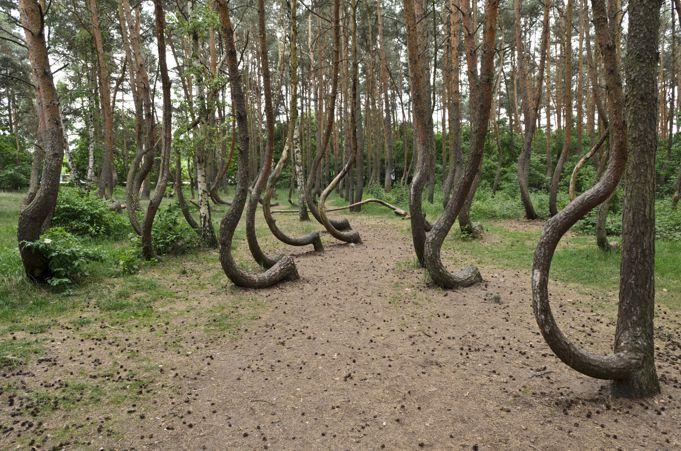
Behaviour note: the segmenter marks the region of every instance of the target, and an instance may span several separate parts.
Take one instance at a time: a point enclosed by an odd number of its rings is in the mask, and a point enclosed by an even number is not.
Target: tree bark
[[[101,168],[99,183],[99,194],[109,200],[113,194],[114,177],[113,154],[113,111],[111,102],[109,70],[103,45],[103,41],[99,19],[97,5],[97,0],[88,0],[88,4],[91,16],[92,34],[97,57],[100,100],[103,123],[104,151]]]
[[[388,62],[386,54],[386,42],[384,34],[382,5],[382,0],[377,0],[376,3],[378,26],[378,37],[380,45],[379,47],[381,88],[384,105],[384,132],[385,166],[384,189],[387,193],[391,190],[394,176],[394,166],[393,157],[394,149],[393,138],[391,105],[388,87],[389,86],[388,73]]]
[[[426,52],[427,47],[424,15],[424,9],[421,0],[404,0],[403,14],[406,27],[409,77],[411,103],[413,111],[414,149],[415,170],[410,189],[409,205],[410,211],[411,228],[413,243],[419,263],[424,267],[424,247],[426,236],[426,223],[422,208],[422,199],[425,186],[428,181],[433,155],[433,122],[431,110],[430,89],[430,78]]]
[[[517,55],[518,71],[525,84],[522,99],[522,107],[524,123],[523,149],[518,160],[517,173],[521,196],[521,201],[524,207],[526,219],[532,220],[538,218],[530,197],[529,188],[529,176],[533,138],[536,131],[538,114],[541,103],[543,81],[550,30],[549,25],[550,1],[546,1],[544,6],[539,68],[536,77],[536,82],[532,83],[527,69],[528,65],[524,44],[521,34],[521,0],[514,0],[515,20],[515,42]]]
[[[564,129],[563,146],[553,173],[549,194],[549,213],[552,216],[558,213],[557,200],[559,185],[563,169],[569,155],[571,143],[572,121],[572,44],[573,0],[567,0],[567,4],[565,12],[565,20],[563,42],[564,82],[563,100],[565,124]]]
[[[290,111],[286,140],[282,154],[278,162],[268,180],[263,202],[263,214],[270,230],[275,237],[286,244],[297,246],[313,245],[315,250],[319,252],[324,250],[319,232],[311,232],[300,237],[290,237],[279,228],[271,212],[271,201],[278,180],[288,160],[290,149],[298,146],[296,136],[298,117],[298,68],[297,45],[297,0],[289,0],[288,4],[290,19],[290,54],[289,58],[290,70],[290,84],[291,88]],[[273,122],[271,117],[268,121],[268,136],[274,136]],[[268,89],[266,85],[266,94]]]
[[[19,7],[21,24],[24,30],[25,39],[28,50],[28,58],[31,66],[33,83],[35,87],[39,120],[43,125],[39,138],[44,149],[41,179],[35,183],[36,191],[30,190],[20,210],[17,234],[20,253],[26,275],[33,282],[44,282],[51,277],[48,261],[42,254],[26,247],[24,243],[38,241],[45,222],[49,221],[55,209],[58,193],[66,139],[63,131],[58,97],[54,84],[47,51],[42,4],[35,0],[19,0]]]
[[[227,61],[233,108],[237,123],[239,140],[237,153],[238,157],[237,184],[232,205],[221,221],[220,228],[220,259],[222,268],[230,280],[237,286],[249,288],[265,288],[286,280],[295,280],[299,278],[295,263],[291,257],[285,256],[277,261],[275,265],[260,274],[251,274],[241,269],[233,258],[232,253],[232,244],[235,230],[241,218],[246,201],[248,188],[249,139],[247,114],[244,94],[241,82],[241,75],[234,37],[234,31],[226,0],[217,0],[216,4],[220,17]]]
[[[163,97],[163,144],[158,178],[154,193],[149,202],[143,221],[141,238],[142,252],[145,259],[151,260],[155,255],[152,238],[152,230],[154,219],[162,201],[168,183],[172,136],[172,117],[171,84],[168,72],[166,57],[165,22],[165,15],[162,4],[162,0],[154,0],[155,23],[159,68],[161,80]]]
[[[613,387],[615,394],[630,397],[650,396],[661,392],[654,362],[654,329],[653,325],[655,293],[655,163],[658,141],[656,130],[656,92],[655,67],[659,62],[659,33],[661,0],[629,0],[629,22],[625,68],[627,92],[625,107],[627,134],[628,160],[624,193],[622,225],[622,251],[618,316],[614,352],[636,352],[642,356],[641,365],[624,378],[615,379]]]
[[[427,233],[424,245],[424,262],[433,282],[443,288],[457,288],[471,285],[480,282],[482,278],[477,268],[470,266],[456,273],[450,273],[443,265],[440,254],[442,244],[462,208],[481,169],[484,151],[485,138],[488,130],[494,83],[494,62],[496,34],[499,0],[487,0],[485,4],[483,36],[481,47],[480,70],[478,74],[478,64],[476,40],[474,34],[475,27],[472,20],[472,9],[469,2],[465,0],[465,11],[462,11],[469,84],[471,89],[470,98],[471,135],[470,140],[470,154],[467,166],[442,214]]]
[[[614,353],[606,356],[593,355],[579,348],[565,337],[556,323],[549,304],[548,277],[552,258],[559,241],[572,225],[592,209],[607,199],[617,187],[625,168],[627,157],[627,144],[640,146],[639,138],[645,142],[646,152],[638,152],[648,164],[642,162],[644,177],[634,171],[648,185],[642,188],[636,183],[627,185],[631,202],[633,193],[650,196],[650,186],[654,186],[654,171],[650,171],[650,160],[654,163],[655,115],[643,125],[624,125],[624,97],[615,48],[606,10],[603,0],[592,0],[597,39],[604,62],[612,145],[608,167],[596,184],[547,221],[535,252],[532,277],[533,310],[541,332],[553,352],[565,363],[574,369],[591,377],[614,380],[616,393],[638,396],[650,395],[660,390],[654,375],[652,336],[652,261],[654,245],[651,238],[654,218],[651,197],[646,201],[637,198],[638,206],[646,211],[627,209],[628,221],[635,220],[641,212],[647,217],[637,224],[642,227],[637,230],[628,223],[627,256],[623,258],[620,291],[620,305]],[[627,84],[638,99],[634,102],[627,96],[627,118],[641,120],[640,114],[655,109],[655,70],[657,62],[657,26],[659,19],[659,4],[654,0],[633,0],[629,5],[630,16],[627,66],[631,65],[627,77]],[[649,140],[651,122],[653,141]],[[637,244],[630,243],[635,236]],[[633,136],[627,137],[627,132],[632,132]],[[632,253],[640,258],[632,259]]]

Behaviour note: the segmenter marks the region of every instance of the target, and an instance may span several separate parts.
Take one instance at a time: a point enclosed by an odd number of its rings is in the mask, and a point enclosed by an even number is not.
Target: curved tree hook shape
[[[234,38],[234,31],[227,4],[227,0],[218,0],[216,4],[220,17],[225,45],[232,101],[238,129],[239,140],[237,152],[237,185],[231,207],[220,222],[220,259],[223,270],[234,284],[241,287],[254,288],[265,288],[285,280],[295,280],[299,278],[295,264],[291,256],[284,256],[265,272],[257,274],[250,274],[239,268],[232,255],[232,242],[235,230],[241,218],[246,201],[249,183],[248,178],[249,140],[247,115],[244,96],[238,64],[238,60]]]
[[[499,0],[487,0],[485,6],[485,19],[484,23],[480,74],[478,74],[474,40],[474,26],[471,19],[470,7],[466,5],[463,14],[466,54],[472,101],[471,122],[470,155],[468,164],[465,172],[459,181],[455,192],[449,199],[442,214],[426,234],[424,246],[424,263],[434,283],[444,288],[456,288],[470,286],[483,280],[476,267],[470,266],[456,273],[449,272],[442,263],[440,252],[442,244],[464,205],[470,189],[481,168],[484,151],[484,145],[489,122],[494,80],[494,62],[496,30]]]
[[[340,59],[340,0],[334,0],[333,9],[333,51],[332,82],[331,91],[328,102],[329,105],[326,125],[322,139],[322,144],[318,153],[313,161],[305,187],[305,200],[310,211],[318,222],[324,225],[317,206],[315,202],[313,190],[316,180],[316,175],[319,170],[323,156],[326,152],[332,132],[334,121],[335,106],[338,88],[339,67]],[[345,218],[341,219],[333,219],[328,221],[336,231],[351,230],[350,222]]]
[[[297,39],[297,0],[290,0],[287,4],[289,8],[290,22],[290,79],[291,89],[290,114],[286,140],[282,154],[269,179],[262,203],[263,212],[267,225],[274,236],[286,244],[294,246],[303,246],[313,244],[315,251],[320,252],[324,250],[319,232],[311,232],[300,237],[291,237],[282,231],[277,225],[271,210],[271,200],[281,174],[289,158],[290,148],[298,145],[295,138],[298,119],[298,76]]]
[[[621,291],[617,333],[614,353],[606,356],[596,355],[584,351],[568,340],[559,328],[553,316],[549,302],[548,283],[551,261],[559,241],[572,225],[594,208],[606,200],[616,189],[624,172],[627,158],[627,140],[625,122],[622,112],[625,106],[621,79],[616,61],[615,48],[610,35],[606,8],[603,0],[592,0],[593,16],[597,40],[603,57],[608,100],[607,104],[612,143],[608,165],[598,182],[591,188],[579,196],[556,215],[547,221],[535,251],[532,276],[533,310],[542,335],[556,356],[573,369],[595,378],[613,380],[622,383],[633,395],[648,395],[659,391],[652,358],[652,312],[642,313],[641,305],[627,305]],[[656,47],[657,28],[653,26],[642,32],[643,15],[654,15],[651,6],[656,3],[659,17],[659,2],[643,0],[630,3],[630,38],[627,54],[633,54],[632,58],[643,59],[646,66],[652,66],[652,85],[654,86],[656,64],[648,60],[657,58],[655,51],[650,49],[651,44]],[[642,382],[633,380],[639,373],[652,370],[652,376]],[[639,322],[628,316],[638,312]],[[642,327],[643,318],[651,322]],[[639,61],[636,65],[638,71],[643,64]],[[651,82],[639,78],[639,82]]]
[[[347,174],[353,165],[357,160],[357,117],[356,108],[352,107],[351,110],[350,127],[351,131],[351,146],[352,150],[347,162],[342,169],[332,180],[320,195],[318,207],[319,219],[329,233],[335,238],[346,243],[359,244],[362,242],[359,233],[353,229],[345,230],[341,230],[336,227],[332,221],[328,218],[325,204],[327,198],[333,190],[337,187],[339,183]],[[352,27],[352,86],[351,105],[358,105],[358,70],[356,16],[357,2],[354,0],[351,6],[352,10],[352,15],[351,19]],[[336,10],[337,6],[334,6],[334,19],[338,14]],[[334,38],[335,40],[337,31],[335,27],[334,32]]]
[[[259,47],[264,93],[267,136],[267,140],[265,153],[260,170],[255,182],[251,188],[246,207],[246,227],[247,243],[252,255],[258,264],[265,268],[271,268],[282,256],[277,256],[273,258],[266,255],[260,246],[257,237],[255,226],[256,215],[262,192],[269,178],[272,167],[274,148],[274,114],[272,105],[271,84],[271,77],[269,67],[267,41],[264,14],[264,0],[258,0],[258,13]]]

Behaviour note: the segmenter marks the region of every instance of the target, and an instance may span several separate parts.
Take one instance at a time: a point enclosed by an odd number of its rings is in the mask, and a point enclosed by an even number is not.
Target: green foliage
[[[100,252],[84,246],[77,237],[60,227],[56,227],[48,230],[39,240],[32,242],[25,242],[26,248],[39,253],[47,259],[52,276],[48,280],[49,285],[56,288],[62,288],[82,280],[87,274],[85,267],[88,262],[101,261],[102,257]]]
[[[670,199],[658,199],[656,202],[656,239],[663,240],[681,241],[681,210],[672,208]],[[622,232],[622,226],[621,203],[615,198],[611,205],[611,210],[606,222],[606,231],[609,236],[620,236]],[[594,234],[596,229],[597,215],[597,209],[595,209],[575,225],[574,230],[586,234]]]
[[[186,222],[181,216],[181,212],[176,204],[170,204],[166,208],[161,210],[156,216],[152,230],[152,239],[157,254],[162,255],[180,255],[186,253],[199,246],[199,238],[195,232]]]
[[[375,198],[383,200],[394,205],[407,206],[409,199],[409,186],[398,184],[394,184],[390,192],[386,192],[381,184],[373,183],[375,184],[368,185],[365,189],[365,198]]]
[[[29,184],[31,169],[31,157],[21,148],[17,151],[16,142],[13,136],[5,135],[0,135],[0,190],[19,190],[27,187]]]
[[[111,259],[114,263],[119,274],[122,275],[131,275],[136,274],[139,272],[142,262],[139,247],[123,247],[125,248],[120,248],[111,253]]]
[[[62,227],[71,233],[82,236],[113,239],[124,237],[129,229],[127,220],[121,215],[110,210],[106,202],[92,194],[73,188],[62,188],[59,194],[55,211],[52,221],[53,226]]]

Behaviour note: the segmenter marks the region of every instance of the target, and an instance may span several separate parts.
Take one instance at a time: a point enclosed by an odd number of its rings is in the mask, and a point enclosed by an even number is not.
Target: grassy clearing
[[[512,269],[531,269],[534,250],[540,234],[541,227],[532,223],[524,227],[508,227],[508,221],[522,218],[523,210],[518,198],[505,192],[499,192],[493,197],[488,190],[482,189],[477,192],[471,213],[471,220],[483,223],[486,230],[487,240],[472,240],[460,234],[456,224],[444,245],[445,250],[462,253],[471,264]],[[621,256],[620,252],[604,253],[595,246],[595,237],[590,234],[576,232],[564,238],[554,257],[551,276],[555,280],[578,285],[606,293],[616,294],[619,286],[619,270]],[[681,240],[657,239],[656,244],[656,300],[662,304],[675,309],[681,309]],[[681,227],[681,210],[674,211],[667,200],[658,201],[658,226],[670,231]],[[380,188],[368,187],[368,196],[386,199],[404,209],[408,209],[408,193],[404,187],[397,187],[390,193],[384,194]],[[436,189],[434,203],[424,202],[425,215],[433,221],[442,213],[442,195]],[[375,204],[369,204],[362,207],[362,215],[390,218],[395,217],[389,209]],[[548,211],[548,197],[541,193],[533,193],[532,197],[538,212]],[[405,233],[410,233],[408,221],[403,221],[401,228]],[[344,201],[337,197],[330,202],[334,205],[345,205]],[[397,269],[407,267],[411,262],[398,262]],[[558,204],[567,204],[567,198],[561,197]],[[611,218],[617,223],[617,213],[612,213]],[[610,237],[616,241],[620,237]]]

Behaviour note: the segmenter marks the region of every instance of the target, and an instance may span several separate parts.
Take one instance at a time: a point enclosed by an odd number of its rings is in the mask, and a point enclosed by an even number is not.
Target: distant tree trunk
[[[542,88],[550,30],[550,1],[546,1],[544,5],[542,37],[540,52],[540,60],[535,82],[533,83],[528,72],[528,64],[523,40],[521,34],[521,0],[515,0],[514,4],[515,16],[515,40],[518,70],[520,77],[524,82],[522,101],[522,108],[524,120],[524,132],[523,149],[519,157],[517,172],[522,202],[525,212],[526,219],[532,220],[538,218],[529,194],[529,176],[533,139],[536,129],[539,109],[541,104]]]
[[[263,213],[270,230],[275,237],[286,244],[297,246],[313,245],[316,251],[324,251],[319,232],[311,232],[300,237],[290,237],[278,227],[270,209],[271,200],[279,178],[289,157],[290,149],[298,147],[298,141],[296,136],[298,116],[298,68],[297,45],[297,0],[290,0],[287,4],[289,9],[290,21],[290,54],[289,58],[291,95],[289,120],[286,139],[280,159],[269,178],[263,201]],[[274,136],[273,114],[268,115],[268,138]],[[269,89],[265,85],[266,95]]]
[[[381,75],[381,88],[384,105],[384,137],[385,159],[385,167],[384,188],[387,193],[391,190],[394,176],[393,157],[393,148],[392,111],[388,87],[389,86],[388,71],[388,65],[384,32],[382,6],[382,0],[377,0],[376,5],[378,21],[378,38],[380,45],[379,52],[381,63],[380,71]]]
[[[629,34],[627,48],[627,85],[629,90],[625,104],[611,27],[603,0],[592,0],[592,5],[597,38],[604,61],[612,144],[609,164],[599,181],[560,212],[547,221],[535,252],[532,276],[533,308],[541,332],[553,352],[566,364],[585,375],[614,381],[614,392],[619,395],[638,397],[653,395],[660,392],[654,365],[653,327],[654,263],[654,164],[656,145],[655,109],[656,97],[655,71],[657,62],[659,15],[660,2],[653,0],[630,0],[629,5]],[[561,238],[575,223],[596,206],[608,198],[616,188],[625,169],[627,157],[627,144],[631,158],[627,175],[630,181],[625,190],[625,210],[623,216],[623,254],[620,281],[620,299],[614,353],[606,356],[593,355],[579,348],[565,337],[556,323],[549,304],[548,279],[552,257]],[[627,126],[625,126],[623,111],[626,107]]]
[[[567,0],[567,5],[565,11],[565,20],[563,41],[564,85],[563,100],[565,119],[563,147],[555,167],[552,178],[549,195],[549,211],[551,216],[555,215],[558,211],[557,202],[558,190],[563,168],[569,155],[571,143],[572,121],[572,47],[572,32],[573,0]]]
[[[351,99],[350,126],[352,152],[342,169],[320,195],[319,204],[319,214],[321,222],[333,237],[344,242],[358,244],[362,242],[359,234],[356,230],[339,231],[327,217],[325,204],[327,197],[335,188],[341,179],[346,176],[353,164],[362,158],[358,154],[358,125],[359,101],[357,43],[356,19],[357,1],[353,0],[351,7],[352,53],[353,60],[352,65]],[[340,35],[339,24],[339,14],[340,0],[334,0],[333,12],[334,22],[334,48],[338,48]],[[356,173],[358,177],[363,178],[363,167],[358,165]],[[356,184],[356,190],[360,189],[360,183]],[[334,52],[335,56],[339,56],[339,52]],[[356,203],[356,196],[349,199],[355,199]],[[361,200],[361,191],[359,196]]]
[[[299,278],[293,258],[287,256],[283,257],[273,266],[264,272],[257,274],[250,274],[240,268],[232,256],[232,243],[235,231],[241,218],[246,201],[249,182],[248,177],[249,139],[247,115],[244,92],[241,83],[241,74],[238,67],[239,63],[234,37],[234,32],[226,0],[217,0],[216,4],[220,17],[227,61],[229,80],[232,96],[232,103],[237,122],[239,139],[238,148],[237,184],[232,205],[221,221],[220,230],[220,259],[222,268],[228,277],[235,285],[250,288],[265,288],[286,280],[294,280]]]
[[[340,29],[339,18],[334,24],[334,39],[331,92],[329,98],[328,108],[325,128],[320,149],[314,159],[308,173],[308,179],[305,186],[305,194],[306,202],[311,213],[319,222],[323,224],[317,205],[314,200],[314,189],[318,173],[325,150],[328,146],[334,122],[334,116],[336,99],[338,88],[338,71],[340,60]],[[341,231],[350,229],[350,225],[348,219],[334,220],[333,219],[328,221],[334,228]],[[340,0],[334,0],[335,3]]]
[[[136,19],[133,18],[128,0],[122,0],[119,4],[119,19],[121,27],[122,39],[126,54],[131,62],[129,68],[130,83],[135,107],[136,154],[128,170],[126,182],[126,208],[131,225],[137,234],[141,234],[142,230],[137,217],[137,211],[139,207],[139,193],[143,182],[148,176],[152,169],[154,158],[154,118],[149,79],[143,58],[140,31],[141,14],[138,8],[136,12]]]
[[[39,132],[38,136],[43,148],[43,161],[40,180],[31,180],[34,184],[20,209],[17,233],[20,254],[26,275],[33,282],[44,282],[52,276],[47,259],[40,253],[24,246],[26,242],[33,242],[39,239],[44,223],[50,219],[55,209],[58,193],[66,139],[63,131],[58,97],[54,84],[48,56],[44,24],[44,11],[38,0],[19,0],[21,26],[23,27],[36,97],[37,111],[39,118]],[[39,160],[37,154],[33,162]]]
[[[96,0],[88,0],[88,4],[91,16],[92,34],[97,57],[99,78],[99,88],[101,108],[103,120],[104,151],[99,182],[99,195],[109,199],[113,196],[113,191],[114,180],[113,153],[113,111],[111,103],[110,84],[109,70],[103,45],[103,41],[99,19]]]
[[[145,259],[151,260],[155,255],[152,238],[152,230],[154,219],[164,196],[169,176],[169,172],[172,137],[172,117],[171,84],[168,72],[166,57],[165,24],[165,16],[161,0],[154,0],[155,24],[155,29],[159,67],[163,96],[163,144],[158,178],[154,194],[149,203],[143,221],[141,238],[142,246],[142,253]]]

